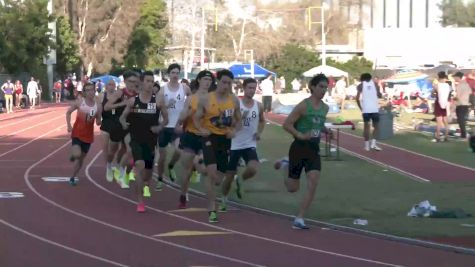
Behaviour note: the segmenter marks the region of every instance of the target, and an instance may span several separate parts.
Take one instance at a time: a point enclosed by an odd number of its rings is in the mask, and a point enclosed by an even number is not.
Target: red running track
[[[23,132],[0,139],[0,143],[11,143],[16,145],[0,145],[0,167],[2,171],[0,182],[1,191],[22,192],[26,197],[13,199],[0,199],[0,266],[475,266],[475,256],[459,254],[331,230],[316,228],[306,231],[292,230],[287,220],[246,210],[234,210],[220,216],[220,223],[211,225],[207,223],[207,214],[203,211],[176,211],[179,195],[174,189],[168,188],[161,192],[154,192],[148,203],[148,211],[144,214],[136,214],[133,193],[129,190],[118,189],[118,185],[106,182],[99,138],[94,144],[86,161],[87,166],[79,177],[78,187],[71,187],[66,183],[45,183],[41,178],[47,176],[68,177],[71,166],[67,160],[70,146],[64,129],[64,117],[38,126],[30,121],[18,123],[17,127],[33,127]],[[195,236],[167,237],[156,235],[179,230],[217,232],[221,234]],[[202,208],[207,205],[203,199],[191,197],[190,207]],[[58,113],[64,112],[66,108],[50,107]],[[11,128],[12,133],[20,128]],[[39,136],[43,137],[28,143]],[[20,148],[20,143],[26,145]]]
[[[372,151],[365,151],[363,148],[363,138],[346,132],[340,131],[340,147],[343,149],[356,156],[388,167],[422,181],[447,182],[475,182],[475,169],[428,156],[386,144],[382,143],[377,144],[384,149],[380,152]],[[266,118],[275,123],[282,125],[286,117],[285,115],[268,113]]]

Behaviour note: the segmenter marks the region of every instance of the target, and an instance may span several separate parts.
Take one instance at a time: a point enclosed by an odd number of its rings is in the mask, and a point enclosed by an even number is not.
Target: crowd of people
[[[0,112],[13,113],[16,108],[16,110],[29,107],[30,109],[34,109],[35,107],[40,105],[42,92],[42,87],[39,80],[32,77],[28,83],[27,82],[26,91],[21,81],[17,79],[14,84],[11,79],[7,79],[5,83],[0,87]]]

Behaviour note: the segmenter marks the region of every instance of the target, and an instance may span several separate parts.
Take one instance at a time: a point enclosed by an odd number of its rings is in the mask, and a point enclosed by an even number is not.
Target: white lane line
[[[55,120],[62,117],[65,117],[65,115],[61,115],[45,121],[40,122],[42,123],[35,124],[29,127],[25,128],[22,129],[12,133],[2,136],[0,136],[0,140],[14,135],[18,133],[20,133],[36,127],[40,125],[42,125],[50,122],[51,121]]]
[[[340,150],[348,154],[352,155],[356,157],[373,163],[379,165],[383,167],[389,168],[404,175],[409,177],[411,179],[420,182],[430,183],[431,181],[415,174],[401,169],[396,167],[369,157],[365,156],[361,154],[347,149],[340,146]],[[269,120],[271,123],[277,126],[282,126],[282,125],[276,122]],[[345,133],[341,131],[340,133]]]
[[[146,207],[149,209],[158,212],[158,213],[167,215],[204,226],[215,229],[229,232],[237,234],[256,239],[267,241],[269,242],[310,251],[349,259],[370,263],[386,266],[398,267],[401,265],[397,265],[369,259],[343,254],[330,251],[322,250],[282,241],[277,240],[257,235],[247,233],[210,224],[199,221],[194,220],[187,217],[181,216],[177,214],[172,213],[149,206]],[[100,155],[102,153],[102,149],[91,161],[86,168],[86,176],[94,185],[108,193],[131,203],[137,204],[137,202],[130,199],[122,196],[111,191],[107,189],[93,180],[90,174],[90,168]]]
[[[45,115],[47,115],[53,112],[54,111],[49,111],[49,112],[42,114],[37,115],[39,116],[34,116],[33,114],[27,118],[22,119],[18,121],[13,122],[8,124],[4,124],[0,125],[0,129],[2,129],[6,127],[19,124],[23,122],[31,120],[36,119]]]
[[[31,191],[36,194],[39,198],[52,205],[70,213],[83,218],[102,225],[116,230],[149,240],[185,250],[201,254],[218,258],[232,262],[243,264],[243,265],[260,267],[261,265],[217,254],[197,249],[171,242],[155,238],[136,232],[111,224],[70,209],[46,197],[39,193],[29,180],[29,175],[31,170],[70,144],[70,142],[66,142],[66,143],[43,158],[35,163],[26,170],[24,177],[25,182]],[[88,169],[101,153],[101,150],[90,164],[89,162]]]
[[[15,230],[31,237],[52,245],[56,246],[75,253],[91,258],[116,266],[124,267],[128,267],[128,265],[126,265],[106,259],[86,252],[79,250],[73,248],[53,241],[49,239],[39,236],[33,233],[12,224],[2,219],[0,219],[0,223],[1,223]]]
[[[23,147],[24,147],[29,144],[53,132],[57,131],[66,126],[62,125],[64,126],[60,126],[41,135],[23,144],[8,151],[1,154],[0,153],[0,158]]]

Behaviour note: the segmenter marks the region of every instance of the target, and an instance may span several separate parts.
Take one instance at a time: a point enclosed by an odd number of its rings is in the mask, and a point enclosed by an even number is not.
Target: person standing
[[[21,102],[23,95],[23,86],[22,84],[18,79],[15,84],[15,89],[14,87],[15,93],[15,105],[17,109],[20,109]]]
[[[8,79],[7,82],[2,85],[1,90],[3,91],[6,104],[7,113],[13,113],[13,103],[14,85],[11,81],[12,80]]]
[[[470,102],[469,99],[472,91],[469,85],[466,81],[462,79],[465,75],[461,72],[458,72],[453,75],[455,82],[455,95],[456,113],[457,119],[460,129],[461,138],[465,139],[467,137],[466,124],[470,106]]]
[[[442,127],[446,128],[445,129],[445,138],[441,138],[445,141],[448,141],[448,137],[449,131],[447,115],[447,109],[449,106],[450,92],[452,91],[451,87],[447,82],[448,77],[444,71],[438,73],[438,81],[434,88],[434,92],[436,97],[434,108],[434,114],[436,118],[437,123],[435,132],[435,136],[432,142],[441,142],[440,132]]]
[[[303,100],[294,108],[285,121],[283,126],[285,130],[293,136],[294,140],[291,145],[289,151],[288,175],[285,179],[285,185],[288,191],[292,193],[299,191],[300,185],[299,179],[304,168],[307,175],[307,190],[301,203],[293,224],[293,229],[309,229],[304,220],[304,216],[313,201],[320,176],[321,166],[321,161],[319,151],[320,136],[321,132],[326,132],[324,125],[329,108],[322,100],[328,88],[328,78],[323,74],[318,74],[310,80],[308,85],[311,92],[311,96]]]
[[[203,150],[204,162],[206,166],[206,171],[209,178],[206,183],[206,187],[208,202],[209,222],[214,223],[218,222],[216,208],[214,186],[220,183],[228,167],[229,153],[231,145],[231,140],[235,135],[235,126],[241,119],[238,98],[232,93],[231,88],[234,76],[231,71],[224,69],[217,73],[218,82],[216,91],[209,93],[207,97],[199,99],[197,110],[193,119],[195,126],[199,131],[198,135],[203,136]]]
[[[260,86],[262,91],[262,101],[264,108],[264,112],[271,112],[272,110],[272,102],[274,87],[272,80],[272,76],[270,73],[266,78],[266,79],[262,81]]]
[[[55,101],[56,103],[60,103],[61,99],[61,95],[62,85],[61,80],[58,80],[58,81],[54,83],[53,90]]]
[[[167,110],[163,99],[153,94],[154,74],[150,71],[146,71],[141,75],[142,85],[142,89],[138,95],[127,100],[127,104],[119,120],[124,130],[129,130],[130,136],[130,146],[132,153],[137,176],[136,183],[136,194],[138,202],[136,211],[140,213],[145,212],[144,197],[151,197],[150,190],[150,181],[152,177],[152,171],[154,159],[154,153],[157,142],[157,135],[168,122]],[[160,112],[163,119],[161,125],[159,122]]]
[[[34,109],[37,97],[37,93],[39,89],[38,86],[37,82],[34,79],[34,77],[31,77],[31,79],[27,86],[27,93],[29,100],[30,105],[30,109]]]
[[[163,127],[165,127],[160,133],[158,143],[160,157],[158,158],[157,175],[158,173],[157,191],[161,191],[163,186],[162,182],[165,169],[165,165],[167,157],[167,147],[170,143],[174,148],[174,153],[168,165],[168,175],[171,181],[175,181],[176,177],[176,173],[173,168],[180,158],[181,152],[176,141],[179,140],[179,136],[175,132],[175,128],[180,115],[184,107],[186,98],[191,94],[190,88],[187,86],[182,84],[179,80],[181,69],[179,64],[174,63],[169,66],[167,71],[170,81],[164,85],[163,89],[158,93],[164,98],[168,111],[168,123]]]
[[[241,121],[236,128],[236,133],[234,137],[231,141],[231,149],[229,163],[224,181],[222,187],[222,202],[219,207],[219,211],[224,213],[227,209],[227,197],[231,188],[232,183],[237,171],[238,164],[241,158],[246,162],[246,169],[241,173],[242,181],[246,181],[255,176],[259,167],[259,161],[256,148],[261,135],[264,129],[265,121],[262,104],[253,99],[257,86],[257,80],[250,78],[244,80],[243,84],[244,90],[244,96],[240,101],[240,110],[242,117]],[[236,193],[238,198],[242,199],[243,194],[241,178],[237,177],[236,181]]]
[[[95,85],[91,83],[85,85],[85,96],[75,101],[71,106],[66,113],[66,120],[69,133],[71,131],[72,145],[70,161],[74,163],[72,176],[71,176],[69,181],[70,185],[75,186],[77,182],[75,178],[82,167],[84,159],[87,154],[94,139],[94,121],[99,126],[101,123],[101,106],[95,97]],[[77,109],[77,114],[74,126],[71,126],[71,114]]]
[[[38,78],[37,82],[36,80],[38,88],[37,93],[37,104],[39,107],[41,103],[42,91],[42,86],[40,81]]]
[[[367,151],[373,150],[378,151],[382,150],[376,143],[376,136],[378,135],[379,125],[379,100],[382,96],[377,85],[373,82],[371,74],[367,73],[363,73],[360,78],[360,83],[357,87],[357,91],[356,100],[358,106],[362,112],[363,119],[364,123],[364,134],[363,132],[365,143],[363,148]],[[370,121],[372,121],[373,131],[370,141]]]

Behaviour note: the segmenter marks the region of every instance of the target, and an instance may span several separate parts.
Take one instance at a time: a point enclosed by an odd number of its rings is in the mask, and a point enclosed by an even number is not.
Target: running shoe
[[[199,183],[201,179],[201,176],[199,172],[195,171],[193,171],[190,179],[191,183]]]
[[[310,229],[304,222],[296,220],[294,220],[292,228],[294,229],[301,230],[306,230]]]
[[[376,145],[371,146],[371,149],[377,151],[382,151],[382,148],[381,148],[375,144]]]
[[[139,202],[137,205],[136,211],[140,213],[141,213],[145,212],[145,206],[143,202]]]
[[[147,197],[147,198],[151,197],[151,195],[149,185],[148,187],[147,185],[143,187],[143,197]]]
[[[218,207],[218,212],[223,213],[227,212],[227,204],[225,202],[221,202]]]
[[[162,191],[164,186],[163,182],[159,180],[158,180],[156,184],[155,191]]]
[[[216,211],[210,211],[209,214],[209,223],[217,223],[218,221],[218,219]]]
[[[128,180],[131,181],[135,181],[135,177],[134,170],[131,170],[128,175]]]
[[[180,195],[179,203],[179,207],[177,208],[182,209],[186,209],[187,205],[186,207],[187,199],[186,201],[186,196],[182,195]]]
[[[77,183],[74,177],[71,177],[69,181],[69,184],[72,186],[76,186],[77,184]]]
[[[113,178],[117,181],[119,181],[119,179],[121,175],[121,173],[120,169],[116,167],[112,167],[113,174]]]
[[[106,179],[108,182],[112,182],[114,179],[114,174],[112,168],[106,168]]]

